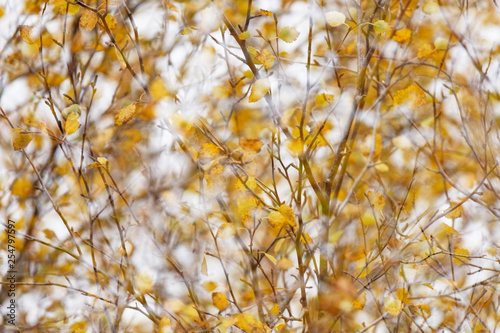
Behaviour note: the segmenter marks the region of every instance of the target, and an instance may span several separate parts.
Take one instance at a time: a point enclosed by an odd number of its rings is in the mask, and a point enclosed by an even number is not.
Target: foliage
[[[0,68],[3,81],[0,103],[2,137],[1,218],[17,221],[19,330],[86,332],[492,332],[498,327],[500,270],[498,246],[500,207],[499,141],[500,109],[500,42],[497,37],[500,17],[496,1],[302,1],[53,0],[7,1],[0,23],[5,26],[0,54]],[[7,284],[6,270],[2,270],[2,284]],[[2,268],[7,257],[2,247]]]

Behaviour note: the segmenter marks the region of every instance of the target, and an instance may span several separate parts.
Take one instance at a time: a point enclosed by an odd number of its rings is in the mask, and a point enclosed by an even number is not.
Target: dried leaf
[[[254,154],[259,153],[263,145],[263,143],[258,139],[251,138],[247,138],[243,137],[244,138],[240,138],[239,143],[240,147],[246,152]]]
[[[462,217],[463,211],[463,206],[459,206],[445,216],[446,218],[450,219],[454,219]],[[450,208],[456,205],[458,203],[453,203],[452,201]]]
[[[87,164],[87,168],[103,168],[108,169],[109,165],[109,163],[107,159],[103,157],[98,157],[96,162],[92,163],[88,165]]]
[[[260,13],[263,15],[271,17],[273,16],[273,12],[271,11],[266,10],[262,9],[260,9]]]
[[[98,20],[98,15],[94,12],[89,10],[85,10],[84,14],[80,17],[80,21],[79,23],[81,28],[84,30],[88,31],[93,30],[96,25]]]
[[[206,256],[204,256],[203,259],[201,267],[201,274],[207,276],[208,276],[208,270],[207,265]]]
[[[126,123],[130,120],[131,120],[136,111],[136,103],[132,103],[126,107],[119,110],[115,117],[115,125],[117,126],[121,126],[121,125]]]
[[[25,42],[28,44],[34,44],[35,42],[31,35],[31,31],[32,27],[27,25],[20,25],[19,28],[20,34],[24,42]]]

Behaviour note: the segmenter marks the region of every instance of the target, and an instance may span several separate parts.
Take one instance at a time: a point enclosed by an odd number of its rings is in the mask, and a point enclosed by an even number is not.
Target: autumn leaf
[[[246,152],[253,154],[259,153],[261,149],[263,145],[263,144],[259,139],[249,138],[242,137],[241,139],[240,137],[239,143],[240,147]]]
[[[373,146],[373,135],[368,135],[362,143],[361,146],[361,151],[364,156],[368,158],[373,147],[373,152],[372,157],[375,161],[377,159],[381,152],[383,147],[383,140],[380,134],[377,133],[375,136],[375,143]]]
[[[268,93],[270,88],[270,83],[269,79],[265,78],[262,78],[258,80],[252,85],[251,92],[249,98],[250,103],[258,101]]]
[[[279,36],[280,39],[287,43],[291,43],[295,41],[298,37],[301,34],[293,27],[288,27],[288,26],[281,29],[278,36]]]
[[[463,211],[463,206],[459,206],[452,211],[447,214],[446,215],[445,217],[449,219],[454,219],[462,217]],[[450,207],[447,209],[451,208],[457,204],[452,202]]]
[[[385,299],[384,304],[384,310],[393,316],[397,316],[402,312],[403,308],[403,304],[401,300],[390,297],[389,297]]]
[[[169,92],[167,86],[165,82],[161,77],[157,77],[151,82],[150,87],[150,91],[152,98],[156,101],[160,100],[169,96]]]
[[[260,13],[263,15],[271,17],[273,16],[273,12],[271,11],[266,10],[262,9],[260,9]]]
[[[224,311],[229,306],[229,302],[226,296],[223,294],[219,292],[215,292],[213,293],[212,294],[212,301],[215,307],[220,311]]]
[[[334,97],[332,94],[322,93],[320,94],[318,94],[315,98],[315,105],[318,107],[325,107],[329,105],[333,102]]]
[[[278,270],[286,271],[294,266],[293,262],[290,259],[286,258],[281,258],[277,263],[276,265]]]
[[[216,237],[222,239],[228,239],[232,237],[236,234],[236,228],[234,224],[232,223],[224,223],[219,227],[217,232]]]
[[[378,211],[382,211],[385,206],[386,201],[385,200],[384,196],[382,194],[375,192],[369,191],[368,190],[367,195],[371,203],[374,207],[374,209]]]
[[[131,120],[134,115],[136,111],[136,103],[132,103],[124,108],[120,109],[118,113],[116,114],[115,119],[115,124],[116,126],[120,126],[126,123]]]
[[[458,265],[461,265],[470,261],[470,253],[468,249],[464,248],[455,248],[454,253],[455,255],[453,259],[454,263]]]
[[[79,121],[79,117],[77,113],[71,113],[66,120],[65,127],[65,131],[67,135],[73,134],[81,125]]]
[[[296,221],[295,213],[293,211],[288,205],[284,204],[279,207],[277,211],[272,211],[268,216],[268,221],[270,225],[274,228],[280,228],[286,226],[295,227],[297,222]]]
[[[434,45],[437,50],[446,50],[448,46],[448,39],[441,37],[437,37],[434,42]]]
[[[110,13],[108,13],[105,17],[105,22],[107,25],[109,29],[115,29],[117,25],[117,21],[115,16]]]
[[[78,13],[80,6],[78,5],[72,4],[65,0],[50,0],[49,4],[52,4],[54,7],[54,12],[59,14],[61,15],[65,15],[67,10],[69,15],[74,15]]]
[[[28,44],[34,44],[35,42],[36,41],[32,38],[31,31],[31,26],[25,25],[20,25],[19,28],[20,34],[24,42],[25,42]]]
[[[211,281],[205,281],[202,286],[206,291],[211,292],[217,288],[218,286],[219,285],[215,282]]]
[[[208,270],[207,265],[206,256],[203,256],[203,258],[201,268],[201,274],[207,276],[208,276]]]
[[[107,159],[103,157],[99,157],[95,160],[97,161],[92,163],[88,165],[87,164],[87,168],[103,168],[108,169],[109,165],[109,163]]]
[[[19,197],[23,199],[27,199],[32,194],[33,190],[33,185],[31,181],[28,178],[24,177],[19,177],[21,178],[16,178],[12,185],[11,190],[12,195],[18,196]]]
[[[10,130],[10,133],[14,150],[18,150],[26,148],[33,138],[33,134],[28,131],[24,130],[20,128],[15,128]]]
[[[417,55],[419,59],[421,59],[429,57],[434,51],[434,49],[430,44],[426,43],[427,44],[423,44],[418,50]]]
[[[363,291],[352,303],[353,309],[358,310],[363,310],[364,307],[367,299],[366,293],[364,292]]]
[[[399,106],[400,105],[406,105],[410,109],[414,109],[420,107],[426,103],[426,98],[425,94],[421,89],[414,85],[411,85],[406,88],[398,91],[394,95],[394,104]]]
[[[144,294],[151,292],[153,289],[153,282],[148,272],[142,271],[136,276],[135,281],[135,285],[137,289],[141,295]]]
[[[329,25],[333,27],[337,27],[345,23],[346,17],[343,13],[336,11],[330,11],[325,14],[326,20]]]
[[[256,61],[257,60],[264,65],[265,68],[268,69],[272,67],[273,66],[275,57],[266,49],[263,50],[263,51],[259,53],[256,57]]]
[[[430,15],[439,11],[439,6],[437,2],[433,0],[429,0],[424,3],[422,7],[422,10],[425,14]]]
[[[266,326],[256,319],[252,314],[246,313],[238,313],[231,316],[235,319],[235,326],[244,331],[248,333],[271,333],[271,329]]]
[[[390,27],[386,21],[382,20],[378,20],[374,22],[373,27],[375,33],[380,34],[381,34],[390,30]]]
[[[84,30],[88,31],[93,30],[98,21],[98,17],[96,13],[92,11],[88,10],[85,10],[84,14],[80,17],[80,22],[79,20],[80,27]]]
[[[120,65],[120,71],[128,67],[127,66],[127,65],[123,55],[122,54],[118,48],[114,43],[113,45],[115,50],[115,54],[118,61]]]
[[[249,31],[246,31],[242,32],[239,36],[239,37],[241,40],[245,40],[252,37],[251,36],[251,35]]]
[[[411,30],[407,28],[402,28],[404,29],[397,30],[392,39],[397,42],[402,44],[406,44],[409,43],[412,36],[412,32]]]
[[[219,155],[220,151],[219,149],[215,144],[211,143],[204,143],[201,148],[199,152],[198,157],[200,159],[212,159]]]
[[[277,263],[276,257],[275,259],[273,256],[266,252],[263,253],[269,261],[271,261],[275,266]]]

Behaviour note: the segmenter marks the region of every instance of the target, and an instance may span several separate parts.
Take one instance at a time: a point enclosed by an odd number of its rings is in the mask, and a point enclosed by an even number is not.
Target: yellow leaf
[[[260,13],[263,15],[271,17],[273,16],[273,12],[271,11],[266,10],[262,9],[260,9]]]
[[[335,97],[331,94],[321,93],[322,94],[318,94],[315,98],[315,103],[317,107],[325,107],[331,104],[334,98]]]
[[[279,260],[276,265],[278,270],[286,271],[294,266],[293,262],[289,259],[287,258],[283,258]]]
[[[249,101],[250,103],[259,101],[259,100],[267,94],[270,88],[270,83],[269,79],[265,78],[261,78],[254,83],[251,89],[251,92],[249,97]]]
[[[242,224],[247,228],[253,228],[253,212],[257,207],[258,203],[255,197],[249,195],[244,196],[237,198],[237,205],[241,218]]]
[[[418,316],[419,316],[426,319],[429,317],[430,317],[431,313],[429,306],[424,304],[419,304],[417,305],[413,305],[413,307]]]
[[[18,178],[16,178],[16,179],[13,183],[11,189],[12,194],[21,198],[24,199],[28,198],[32,193],[33,189],[33,184],[28,178],[22,177]]]
[[[363,292],[357,299],[352,302],[352,305],[353,309],[357,310],[361,310],[364,308],[366,301],[367,297],[365,292]]]
[[[256,56],[256,60],[263,64],[263,66],[267,69],[271,68],[273,66],[275,57],[266,49],[265,49]]]
[[[282,28],[279,33],[279,38],[285,42],[287,43],[291,43],[295,41],[298,37],[301,34],[293,27],[287,27],[289,26]]]
[[[401,105],[405,104],[410,109],[414,109],[423,105],[426,103],[426,98],[425,94],[421,89],[414,85],[411,85],[406,88],[398,91],[394,95],[394,105]]]
[[[121,53],[117,46],[114,43],[113,45],[115,50],[115,54],[120,64],[120,71],[128,67],[127,66],[127,65],[124,58]]]
[[[109,165],[109,163],[107,159],[103,157],[98,157],[96,162],[93,163],[88,165],[87,168],[103,168],[108,169]]]
[[[218,287],[218,284],[216,282],[210,281],[205,281],[202,286],[206,291],[210,292],[214,290]]]
[[[226,296],[223,294],[219,292],[215,292],[213,293],[212,294],[212,300],[215,307],[221,311],[223,311],[229,306],[229,302]]]
[[[89,31],[94,29],[95,25],[97,24],[98,18],[97,14],[94,12],[89,10],[85,10],[84,14],[80,17],[80,23],[79,21],[80,27],[84,30]]]
[[[67,117],[65,125],[65,131],[67,135],[73,134],[81,126],[79,120],[78,114],[76,113],[72,113]]]
[[[236,234],[236,228],[234,224],[232,223],[224,223],[219,227],[217,232],[216,237],[222,239],[228,239],[232,237]]]
[[[271,329],[256,319],[252,314],[246,313],[238,313],[231,316],[236,320],[235,325],[240,329],[248,333],[271,333]]]
[[[24,42],[25,42],[28,44],[34,44],[35,42],[31,35],[31,31],[32,27],[27,25],[20,25],[19,28],[20,34]]]
[[[79,104],[72,104],[64,109],[62,113],[65,119],[67,119],[70,114],[74,113],[78,115],[78,116],[81,115],[81,111],[80,106]]]
[[[158,77],[154,79],[150,85],[150,91],[151,95],[155,101],[165,98],[169,96],[169,92],[166,84],[162,78]]]
[[[399,299],[391,298],[393,297],[389,297],[385,299],[384,304],[384,310],[393,316],[397,316],[402,312],[403,308],[403,304]]]
[[[406,44],[409,43],[412,35],[412,31],[411,30],[407,28],[403,28],[403,29],[398,30],[394,35],[392,39],[397,42],[402,44]]]
[[[285,224],[285,219],[282,214],[281,214],[277,211],[272,211],[268,216],[268,221],[270,225],[274,228],[280,228],[284,226]]]
[[[219,149],[215,144],[211,143],[207,143],[203,144],[198,156],[200,159],[207,158],[211,159],[215,157],[219,154],[220,150]]]
[[[206,275],[204,276],[208,276],[208,270],[207,265],[206,256],[204,256],[203,259],[201,267],[201,274]]]
[[[459,235],[459,232],[455,229],[452,227],[451,227],[444,223],[441,223],[436,235],[436,238],[439,239],[443,239],[447,238],[451,235]]]
[[[246,152],[254,154],[258,153],[261,149],[263,145],[263,144],[260,140],[252,138],[247,138],[243,137],[239,139],[239,144],[242,149]]]
[[[285,204],[282,204],[278,209],[281,215],[282,214],[285,219],[285,222],[292,227],[293,227],[297,224],[295,214],[292,208]]]
[[[458,265],[461,265],[470,261],[470,252],[465,248],[455,248],[454,253],[456,255],[453,259],[454,263]]]
[[[251,35],[249,31],[246,31],[242,32],[239,36],[239,37],[241,40],[245,40],[251,37]]]
[[[271,308],[269,311],[269,315],[273,316],[279,314],[281,312],[280,309],[279,304],[275,303]]]
[[[447,48],[448,44],[448,39],[440,37],[439,37],[435,39],[434,44],[435,48],[439,50],[445,50]]]
[[[79,12],[79,7],[81,6],[77,5],[71,4],[65,0],[50,0],[52,1],[48,2],[54,6],[54,12],[63,15],[65,15],[67,10],[69,15],[74,15]]]
[[[105,18],[105,21],[109,29],[113,29],[116,28],[117,24],[117,20],[116,20],[115,16],[109,13],[108,13]]]
[[[439,6],[437,2],[432,0],[425,2],[422,7],[422,10],[424,13],[429,15],[439,11]]]
[[[362,154],[366,157],[369,157],[370,153],[372,149],[373,141],[373,135],[368,135],[362,143],[361,146],[361,150]],[[382,150],[383,146],[383,140],[381,136],[377,133],[375,136],[375,143],[372,157],[375,161],[380,154]]]
[[[135,280],[135,283],[136,287],[140,294],[145,294],[151,292],[153,289],[153,282],[149,274],[148,273],[143,271],[138,274]]]
[[[445,216],[446,218],[450,219],[454,219],[462,217],[463,210],[463,206],[459,206]],[[457,204],[452,202],[450,207],[448,209],[456,205]]]
[[[403,305],[405,305],[409,303],[408,296],[408,291],[404,288],[398,288],[396,291],[396,297],[401,301]]]
[[[390,30],[390,27],[386,21],[382,20],[378,20],[373,23],[373,28],[375,32],[375,33],[380,34],[386,32]]]
[[[33,133],[31,133],[20,128],[15,128],[10,130],[11,138],[13,145],[14,150],[18,150],[26,148],[33,138]]]
[[[434,51],[433,47],[430,44],[426,43],[427,44],[423,44],[418,50],[417,55],[419,59],[421,59],[429,57]]]
[[[304,142],[299,138],[295,139],[289,139],[287,143],[287,147],[293,154],[297,156],[302,154],[303,152],[304,146]],[[300,136],[300,131],[299,134]]]
[[[192,29],[188,27],[184,28],[181,32],[181,35],[188,35],[192,34]]]
[[[371,203],[374,207],[374,209],[378,211],[382,211],[385,206],[385,199],[383,195],[379,193],[370,191],[369,192],[368,190],[367,195]]]
[[[158,325],[158,333],[166,333],[170,331],[169,329],[171,325],[171,321],[170,318],[166,317],[163,317],[160,321]]]
[[[255,191],[257,188],[257,183],[254,177],[249,176],[246,180],[246,181],[243,182],[238,179],[235,186],[237,190],[242,191],[246,191],[248,190],[247,187]]]
[[[277,264],[277,260],[271,255],[267,253],[264,252],[264,255],[275,265]]]
[[[214,98],[221,99],[226,98],[230,96],[230,91],[224,86],[218,85],[220,86],[215,86],[213,90],[212,95]]]
[[[325,14],[326,20],[329,25],[333,27],[336,27],[341,25],[345,23],[346,18],[344,14],[340,12],[336,11],[330,11]]]
[[[117,126],[121,126],[121,125],[126,123],[130,120],[131,120],[136,111],[136,103],[132,103],[126,107],[119,110],[115,117],[115,125]]]

